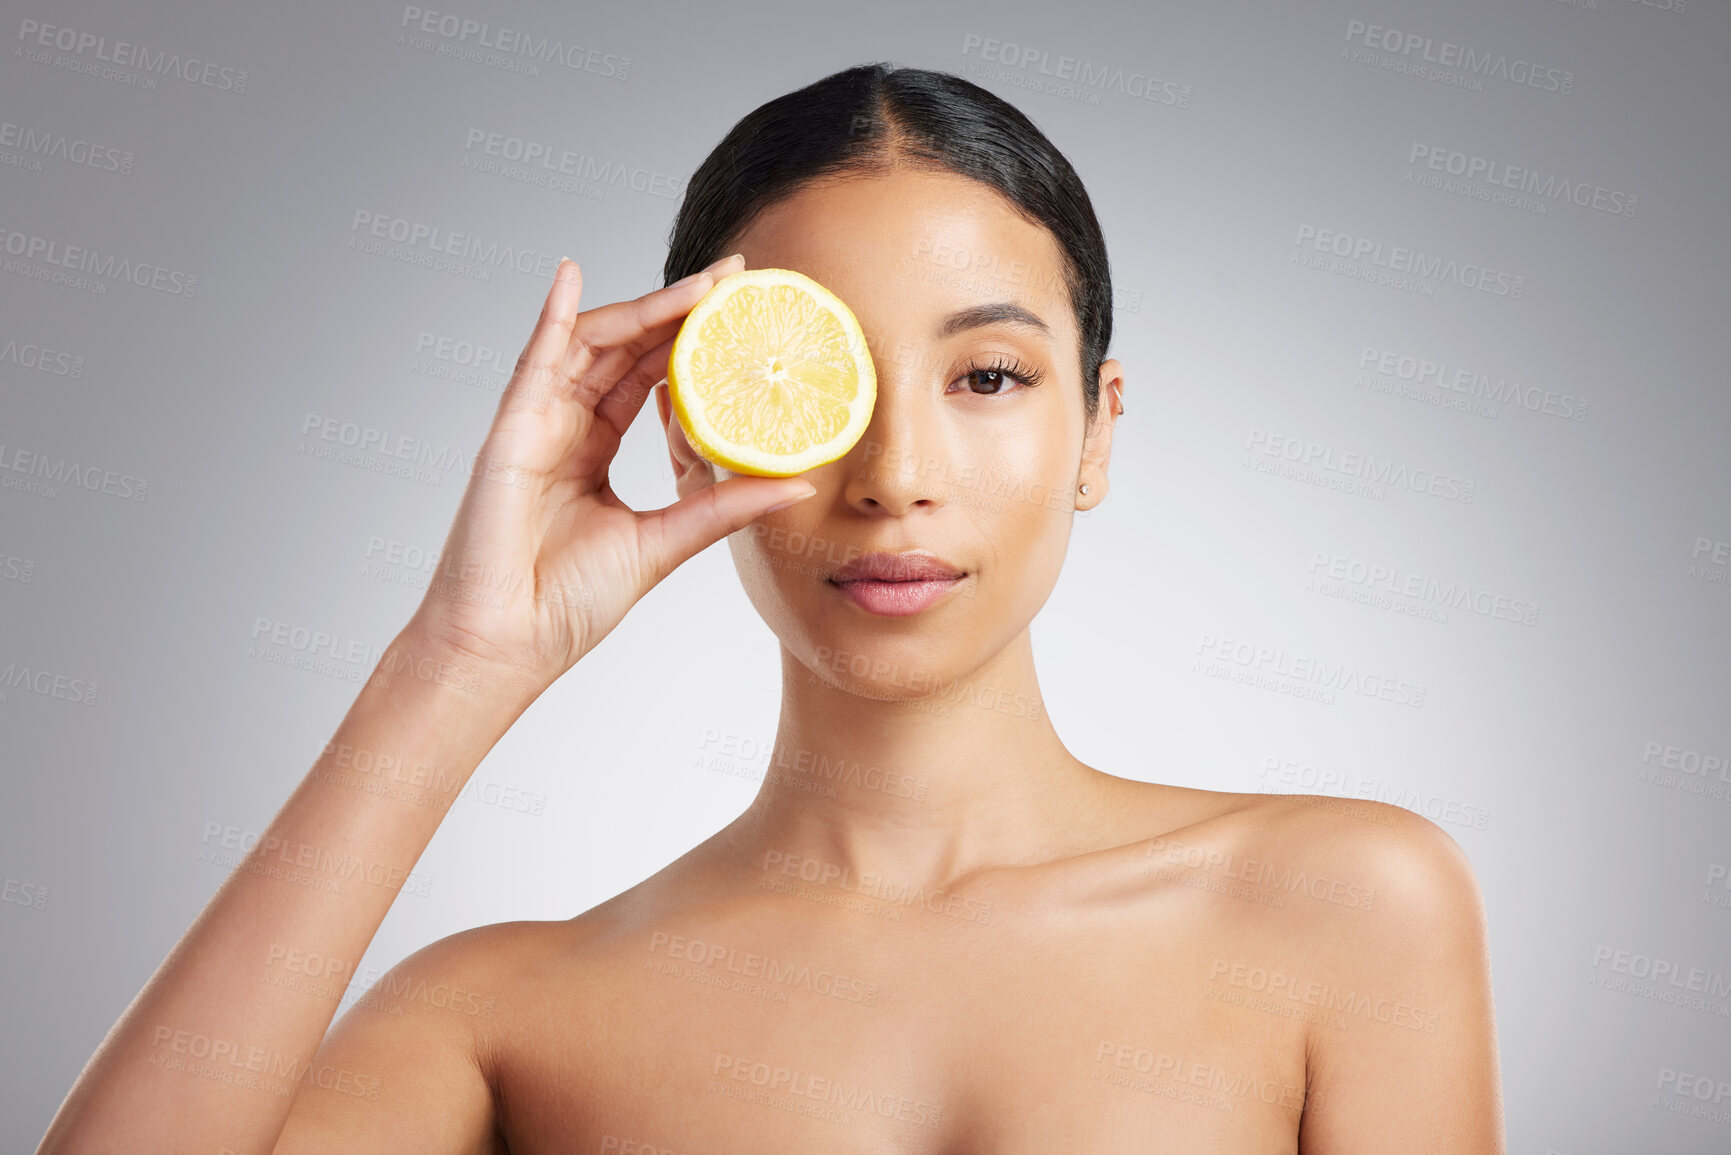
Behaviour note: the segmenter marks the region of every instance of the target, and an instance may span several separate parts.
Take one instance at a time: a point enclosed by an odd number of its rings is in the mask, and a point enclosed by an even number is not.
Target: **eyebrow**
[[[1051,331],[1048,325],[1038,316],[1020,305],[1007,301],[976,306],[952,313],[941,324],[938,330],[939,337],[948,337],[967,329],[1001,323],[1015,324],[1035,328],[1049,336]]]

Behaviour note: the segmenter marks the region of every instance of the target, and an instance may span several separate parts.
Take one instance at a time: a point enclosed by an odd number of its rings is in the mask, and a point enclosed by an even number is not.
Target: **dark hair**
[[[1025,114],[995,94],[957,75],[878,62],[851,67],[764,103],[737,122],[692,175],[670,234],[663,284],[670,284],[727,255],[730,245],[762,211],[818,179],[884,171],[897,162],[948,171],[980,181],[1005,196],[1024,218],[1049,229],[1064,254],[1064,281],[1077,321],[1085,415],[1091,425],[1099,405],[1098,371],[1110,341],[1112,325],[1110,272],[1102,232],[1086,190],[1071,164]]]

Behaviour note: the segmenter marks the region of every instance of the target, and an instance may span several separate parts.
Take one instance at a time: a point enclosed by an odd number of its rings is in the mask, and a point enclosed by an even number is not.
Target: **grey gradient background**
[[[0,668],[0,877],[0,1149],[30,1150],[85,1060],[226,873],[210,824],[258,832],[309,767],[356,693],[366,662],[294,669],[254,639],[260,619],[382,647],[417,605],[426,571],[386,561],[394,550],[436,553],[463,487],[460,467],[416,479],[319,459],[309,414],[471,455],[486,432],[504,373],[416,355],[421,336],[488,347],[509,367],[534,321],[548,277],[494,266],[483,281],[350,248],[356,211],[419,221],[584,265],[586,306],[654,288],[684,179],[735,120],[763,101],[850,64],[879,59],[964,73],[1025,109],[1086,180],[1109,239],[1118,305],[1112,352],[1128,372],[1108,501],[1078,520],[1063,578],[1033,627],[1046,706],[1075,755],[1120,775],[1223,790],[1309,791],[1398,802],[1436,819],[1472,857],[1486,897],[1512,1153],[1731,1150],[1731,1097],[1702,1101],[1663,1086],[1665,1071],[1731,1080],[1731,564],[1731,389],[1726,367],[1731,14],[1716,0],[982,6],[425,4],[630,59],[624,77],[545,63],[531,76],[403,43],[403,5],[54,2],[3,5],[0,130],[89,143],[131,158],[121,173],[0,144]],[[571,916],[649,875],[734,816],[752,797],[779,706],[777,651],[718,544],[678,570],[520,720],[446,819],[363,962],[376,973],[425,943],[478,923]],[[1203,651],[1208,638],[1359,667],[1425,687],[1420,709],[1343,692],[1327,703],[1221,676],[1252,668]],[[1435,471],[1473,486],[1470,503],[1390,485],[1377,497],[1257,469],[1270,435]],[[1415,144],[1519,166],[1637,201],[1632,215],[1535,195],[1542,210],[1424,184]],[[1313,228],[1505,273],[1520,297],[1419,276],[1421,292],[1316,267]],[[27,20],[214,62],[232,86],[157,76],[154,89],[66,67],[92,54],[25,51]],[[1540,66],[1540,86],[1493,78],[1465,86],[1378,65],[1354,20]],[[104,293],[38,279],[51,266],[14,251],[35,237],[198,276],[195,296],[110,280]],[[476,169],[472,129],[566,148],[624,180],[559,190]],[[1383,568],[1538,608],[1530,625],[1457,606],[1435,621],[1368,582],[1317,588],[1329,565]],[[675,498],[652,408],[626,438],[613,483],[639,509]],[[1470,370],[1518,397],[1495,404],[1374,374],[1367,347]],[[1062,56],[1156,82],[1157,98],[1041,87]],[[148,481],[141,500],[31,478],[18,453]],[[93,702],[33,691],[21,669],[96,685]],[[1675,965],[1682,985],[1631,986],[1653,959]]]

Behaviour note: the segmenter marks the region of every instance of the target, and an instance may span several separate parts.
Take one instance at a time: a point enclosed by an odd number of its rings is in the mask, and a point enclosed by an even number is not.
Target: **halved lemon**
[[[690,311],[675,338],[667,372],[670,401],[688,441],[700,456],[735,473],[788,477],[841,458],[855,445],[868,426],[876,398],[876,375],[862,328],[851,310],[835,295],[808,276],[790,269],[746,269],[723,278]]]

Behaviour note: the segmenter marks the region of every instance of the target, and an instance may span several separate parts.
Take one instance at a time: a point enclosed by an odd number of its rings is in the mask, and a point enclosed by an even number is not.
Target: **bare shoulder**
[[[531,966],[582,936],[591,911],[570,920],[521,920],[482,925],[456,932],[434,941],[406,956],[397,966],[405,970],[506,978],[511,971]]]
[[[1452,911],[1456,916],[1475,917],[1483,912],[1478,882],[1464,850],[1441,826],[1426,817],[1389,803],[1313,795],[1247,793],[1164,787],[1167,819],[1173,827],[1165,841],[1222,847],[1235,851],[1249,863],[1263,863],[1265,881],[1273,870],[1303,888],[1298,877],[1348,881],[1385,899],[1388,907],[1424,922]],[[1313,881],[1308,891],[1316,898],[1322,887]],[[1373,898],[1365,910],[1380,904]]]
[[[1282,889],[1289,899],[1264,925],[1272,932],[1254,964],[1216,976],[1219,981],[1305,1014],[1307,1100],[1299,1151],[1411,1150],[1487,1153],[1504,1151],[1502,1108],[1484,901],[1469,858],[1447,831],[1423,816],[1386,803],[1292,795],[1245,794],[1217,799],[1212,825],[1238,858],[1237,874],[1253,883]],[[1434,1095],[1437,1086],[1450,1087],[1449,1096]]]
[[[1467,855],[1444,829],[1423,816],[1387,803],[1318,796],[1227,792],[1161,786],[1136,794],[1147,806],[1139,821],[1138,846],[1148,876],[1243,900],[1218,904],[1226,925],[1237,926],[1261,954],[1285,960],[1298,980],[1390,987],[1421,982],[1432,990],[1487,985],[1485,910],[1480,887]]]
[[[292,1155],[338,1149],[398,1149],[492,1155],[506,1150],[498,1130],[499,1066],[530,1010],[537,977],[547,973],[565,945],[584,934],[578,919],[562,922],[511,921],[468,929],[428,943],[377,976],[328,960],[296,957],[291,951],[278,961],[287,976],[317,970],[326,981],[316,988],[296,981],[277,984],[313,996],[347,984],[358,996],[327,1033],[303,1080],[330,1093],[298,1095],[274,1155]]]
[[[375,1006],[400,1019],[412,1015],[433,1019],[447,1035],[462,1037],[483,1067],[490,1068],[515,1029],[539,1017],[539,1001],[550,987],[568,986],[573,965],[581,965],[620,920],[619,904],[632,893],[626,892],[568,919],[508,921],[469,928],[435,940],[408,955],[367,986]]]
[[[1387,803],[1352,800],[1344,810],[1322,805],[1315,795],[1269,795],[1259,818],[1269,850],[1315,870],[1306,891],[1317,902],[1306,905],[1318,917],[1344,885],[1358,888],[1364,899],[1350,908],[1355,916],[1328,919],[1329,935],[1318,940],[1330,975],[1342,981],[1429,1009],[1422,1017],[1432,1031],[1446,1017],[1488,1024],[1489,974],[1486,914],[1480,885],[1466,852],[1441,826],[1421,815]]]
[[[1269,795],[1266,804],[1269,841],[1319,863],[1330,873],[1329,895],[1341,880],[1361,888],[1367,899],[1357,908],[1368,917],[1344,921],[1337,941],[1341,967],[1359,966],[1387,974],[1403,972],[1441,985],[1476,981],[1487,971],[1485,912],[1480,885],[1466,852],[1440,825],[1422,815],[1388,803],[1301,795]],[[1312,898],[1323,889],[1312,883]]]
[[[1437,823],[1412,811],[1388,803],[1310,795],[1239,795],[1247,800],[1246,807],[1260,816],[1273,840],[1307,844],[1336,863],[1360,872],[1401,906],[1415,909],[1449,905],[1478,906],[1480,890],[1469,860],[1459,844]]]

